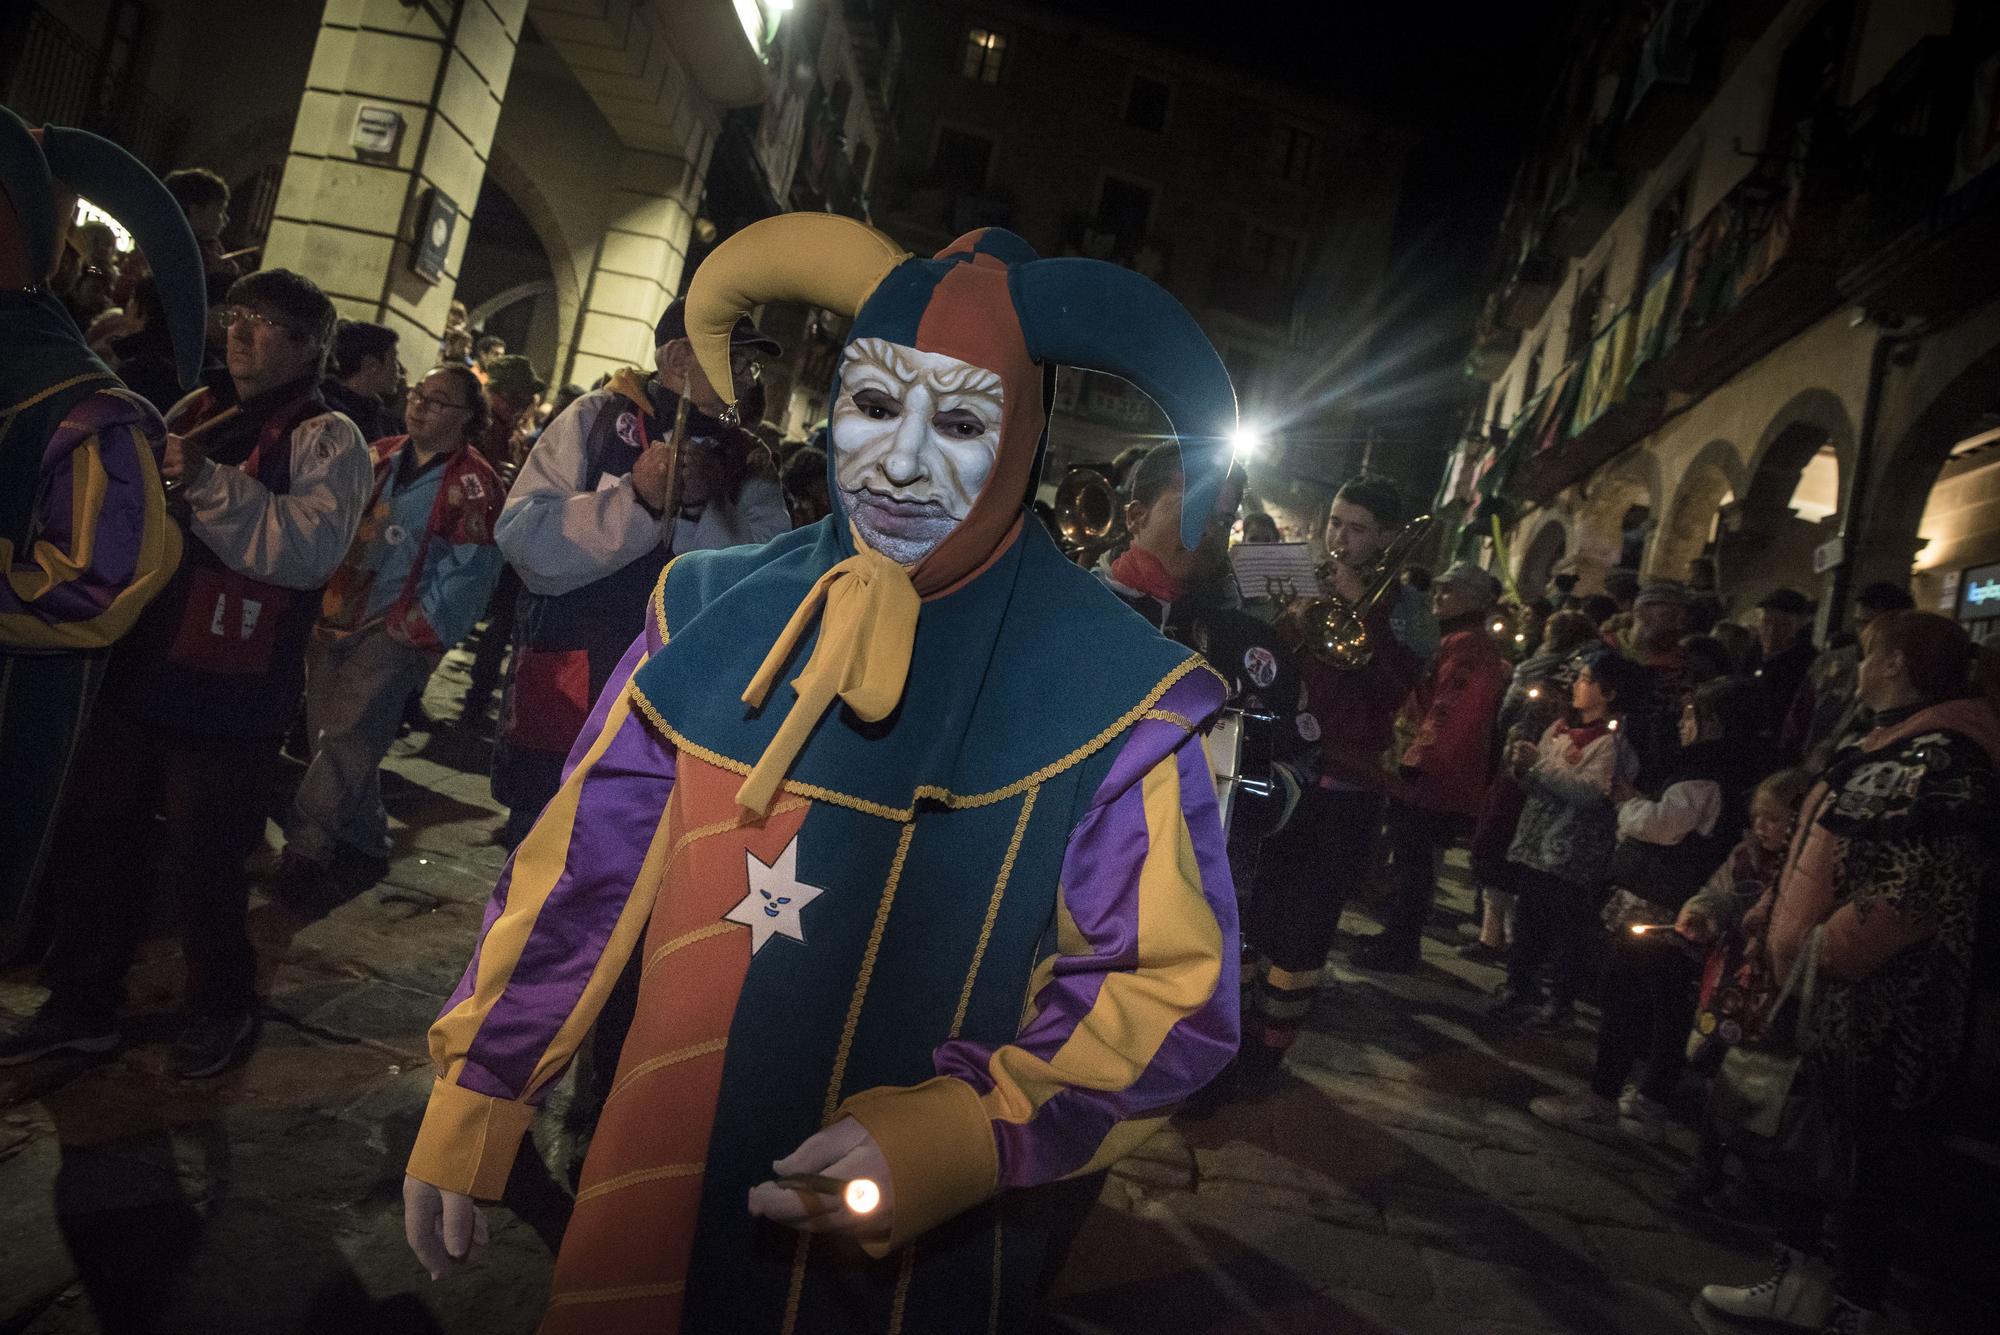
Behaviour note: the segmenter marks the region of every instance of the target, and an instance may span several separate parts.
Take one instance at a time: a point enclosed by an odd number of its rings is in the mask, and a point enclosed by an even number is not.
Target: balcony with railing
[[[1841,214],[1841,291],[1848,299],[1870,308],[1916,317],[1935,317],[1976,301],[2000,287],[2000,97],[2000,51],[1974,59],[1940,36],[1922,40],[1850,113],[1850,130],[1857,188]]]
[[[1802,123],[1790,156],[1777,166],[1759,166],[1688,232],[1670,311],[1669,341],[1659,367],[1664,385],[1686,394],[1703,394],[1830,313],[1842,300],[1837,286],[1839,193],[1837,123],[1825,118]]]
[[[158,173],[177,167],[176,157],[189,125],[185,117],[139,82],[106,67],[97,47],[39,5],[32,5],[0,27],[0,35],[13,50],[0,49],[0,100],[30,125],[53,124],[86,129],[117,142]]]
[[[1524,332],[1533,327],[1546,311],[1566,276],[1567,268],[1564,262],[1549,252],[1538,237],[1516,265],[1501,290],[1497,314],[1498,323],[1503,329]]]

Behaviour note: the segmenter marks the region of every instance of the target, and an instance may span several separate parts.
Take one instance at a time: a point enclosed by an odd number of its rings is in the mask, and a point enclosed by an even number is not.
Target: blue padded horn
[[[50,126],[43,131],[43,151],[52,176],[113,216],[130,231],[147,257],[166,316],[180,385],[191,389],[197,380],[203,354],[207,309],[204,259],[182,209],[158,178],[131,154],[111,141],[82,130]]]
[[[0,187],[11,204],[22,231],[22,244],[33,282],[43,281],[53,268],[55,224],[52,183],[48,163],[25,122],[5,107],[0,105]]]
[[[1198,545],[1228,470],[1237,416],[1236,397],[1220,357],[1190,313],[1163,288],[1134,271],[1101,261],[1081,258],[1051,258],[1015,265],[1009,277],[1029,354],[1036,359],[1119,376],[1138,386],[1162,408],[1177,437],[1184,481],[1181,521],[1182,543],[1190,550]]]

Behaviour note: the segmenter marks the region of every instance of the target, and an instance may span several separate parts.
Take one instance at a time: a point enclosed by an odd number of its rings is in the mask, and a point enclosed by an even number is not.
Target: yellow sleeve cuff
[[[890,1234],[861,1241],[866,1252],[878,1258],[891,1254],[924,1233],[993,1195],[998,1183],[998,1157],[990,1123],[972,1086],[957,1078],[938,1077],[912,1087],[879,1087],[861,1092],[844,1102],[835,1114],[854,1117],[874,1139],[889,1165],[893,1202]]]
[[[491,1201],[500,1198],[519,1147],[537,1111],[534,1105],[486,1096],[441,1079],[434,1083],[428,1105],[407,1165],[408,1175],[443,1189]]]

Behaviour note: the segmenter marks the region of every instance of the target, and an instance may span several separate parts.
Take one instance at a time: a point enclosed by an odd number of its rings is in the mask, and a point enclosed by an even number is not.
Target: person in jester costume
[[[687,329],[710,384],[729,385],[729,329],[754,304],[798,300],[855,317],[833,383],[828,518],[761,546],[688,553],[667,566],[649,602],[647,627],[596,704],[560,790],[504,870],[471,963],[430,1035],[438,1077],[409,1162],[404,1198],[410,1244],[434,1275],[477,1253],[484,1226],[472,1202],[498,1198],[528,1123],[633,952],[642,960],[639,1005],[579,1184],[543,1332],[1012,1332],[1030,1324],[1062,1185],[1128,1153],[1229,1060],[1238,1043],[1237,915],[1201,732],[1225,700],[1224,682],[1065,558],[1026,508],[1046,421],[1045,370],[1061,363],[1122,375],[1153,394],[1177,429],[1186,480],[1182,540],[1198,542],[1223,483],[1236,402],[1218,356],[1184,308],[1143,276],[1097,260],[1039,258],[1012,233],[980,230],[924,261],[846,217],[796,213],[751,224],[706,259],[687,295]],[[880,1206],[864,1214],[827,1190],[863,1177],[879,1186]]]
[[[178,204],[149,170],[114,143],[84,131],[54,126],[34,129],[0,107],[0,576],[0,768],[10,795],[0,806],[0,963],[36,940],[38,882],[62,788],[114,642],[124,635],[174,573],[182,556],[181,532],[168,516],[159,467],[167,432],[159,414],[91,352],[62,302],[49,288],[81,193],[128,227],[151,259],[181,382],[192,385],[201,355],[206,311],[200,250]]]

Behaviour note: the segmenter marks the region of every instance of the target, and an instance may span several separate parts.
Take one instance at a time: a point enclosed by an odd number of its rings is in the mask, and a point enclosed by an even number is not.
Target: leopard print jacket
[[[1888,909],[1935,928],[1927,938],[1902,951],[1865,979],[1823,980],[1813,1022],[1815,1048],[1823,1060],[1848,1061],[1856,1079],[1886,1082],[1890,1106],[1902,1111],[1936,1099],[1959,1063],[1968,1028],[1974,934],[1980,899],[1994,865],[1995,844],[1988,830],[1999,792],[1991,759],[1979,744],[1956,732],[1937,730],[1912,735],[1892,750],[1863,755],[1854,747],[1838,756],[1826,775],[1834,791],[1819,820],[1846,841],[1834,877],[1834,906],[1850,905],[1864,924],[1871,915]]]

